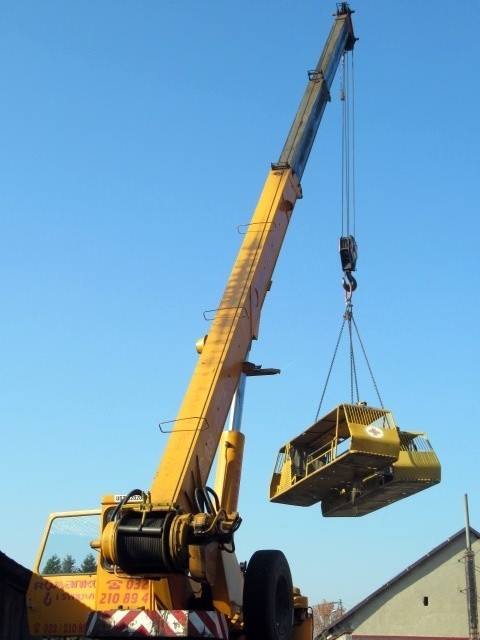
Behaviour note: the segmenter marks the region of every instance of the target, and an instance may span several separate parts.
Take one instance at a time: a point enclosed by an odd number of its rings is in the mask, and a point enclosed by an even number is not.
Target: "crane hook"
[[[357,282],[353,275],[352,275],[350,271],[345,271],[342,280],[343,287],[345,291],[353,293],[356,290],[357,286]]]
[[[345,298],[347,303],[351,301],[352,296],[357,287],[357,282],[353,275],[352,275],[350,271],[344,271],[344,276],[342,279],[342,285],[345,291]]]
[[[344,275],[342,282],[347,302],[350,301],[353,293],[357,287],[357,282],[351,272],[356,270],[356,263],[358,255],[358,249],[357,244],[353,235],[341,236],[339,244],[339,250],[342,268]]]

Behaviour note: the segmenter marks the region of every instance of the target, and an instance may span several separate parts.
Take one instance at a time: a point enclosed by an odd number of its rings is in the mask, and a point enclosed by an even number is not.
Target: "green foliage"
[[[61,573],[70,574],[68,573],[73,573],[77,572],[77,570],[75,566],[75,559],[69,554],[67,554],[62,561],[61,569]]]
[[[57,574],[61,572],[61,561],[59,557],[55,554],[49,558],[46,563],[42,571],[42,574]]]
[[[82,563],[79,571],[82,573],[96,573],[97,567],[96,559],[92,553],[89,553],[85,558]]]
[[[52,555],[46,562],[41,572],[44,575],[61,574],[84,573],[96,573],[97,567],[96,559],[92,553],[88,553],[78,569],[75,559],[69,554],[68,554],[61,560],[57,554]]]

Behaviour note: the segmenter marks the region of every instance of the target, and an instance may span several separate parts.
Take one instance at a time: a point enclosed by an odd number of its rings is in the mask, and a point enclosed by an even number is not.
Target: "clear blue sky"
[[[157,423],[174,419],[196,360],[195,341],[209,330],[202,311],[217,307],[241,239],[235,228],[249,221],[271,162],[277,160],[305,86],[307,70],[315,66],[331,26],[334,1],[167,2],[22,0],[3,2],[0,8],[1,151],[0,168],[1,380],[0,387],[1,475],[4,498],[0,551],[31,567],[49,511],[98,507],[102,494],[149,488],[165,443]],[[283,369],[281,376],[249,381],[243,423],[247,439],[240,509],[244,521],[236,537],[238,559],[245,560],[258,548],[281,548],[289,559],[295,581],[313,603],[341,598],[349,608],[463,526],[463,494],[469,493],[472,526],[480,528],[478,468],[479,430],[476,412],[479,379],[478,284],[479,195],[479,3],[352,1],[357,42],[355,53],[356,190],[359,285],[353,309],[384,402],[404,429],[427,431],[442,461],[443,481],[438,487],[361,519],[322,518],[319,506],[305,509],[268,504],[267,491],[278,448],[313,422],[344,311],[339,257],[341,139],[338,76],[302,183],[304,198],[298,203],[264,308],[260,337],[250,355],[254,362]],[[350,398],[348,359],[345,354],[338,360],[324,405],[325,411]],[[364,399],[377,403],[366,374],[359,380]]]

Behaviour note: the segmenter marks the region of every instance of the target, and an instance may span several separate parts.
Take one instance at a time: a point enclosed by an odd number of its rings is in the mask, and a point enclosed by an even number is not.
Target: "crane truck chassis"
[[[305,640],[312,637],[313,627],[308,601],[293,584],[288,562],[280,550],[262,550],[255,552],[246,565],[235,557],[234,536],[242,521],[237,509],[243,452],[244,436],[239,427],[246,378],[276,372],[262,369],[247,360],[253,342],[258,336],[260,314],[296,201],[302,197],[300,182],[330,93],[330,88],[343,54],[353,49],[355,38],[348,3],[338,4],[332,27],[315,70],[310,72],[306,89],[279,160],[272,165],[206,339],[197,345],[199,358],[150,489],[146,491],[135,489],[125,495],[104,495],[100,510],[51,514],[27,594],[29,626],[32,636],[108,638],[131,637],[202,637],[253,640]],[[80,570],[58,562],[61,554],[71,560],[78,556],[77,541],[90,543]],[[214,489],[207,485],[215,455],[219,455]]]

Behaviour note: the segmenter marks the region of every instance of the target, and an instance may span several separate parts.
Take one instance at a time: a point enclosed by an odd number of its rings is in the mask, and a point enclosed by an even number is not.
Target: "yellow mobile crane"
[[[307,599],[293,586],[289,565],[282,552],[273,550],[256,551],[247,564],[237,562],[234,551],[234,535],[242,521],[237,510],[244,437],[238,426],[245,377],[277,372],[256,366],[247,361],[253,339],[257,338],[262,307],[271,283],[272,275],[297,199],[302,196],[300,183],[328,98],[332,81],[344,53],[354,48],[355,39],[348,3],[338,3],[334,22],[315,71],[310,71],[307,87],[278,162],[272,165],[207,337],[197,348],[200,355],[154,480],[148,491],[134,490],[126,495],[105,495],[100,510],[51,514],[27,595],[30,634],[45,637],[180,637],[243,638],[247,640],[301,640],[312,637],[312,621]],[[216,453],[219,459],[214,490],[206,486]],[[88,542],[82,567],[76,567],[78,540]],[[225,429],[229,414],[234,416],[233,427]]]

